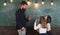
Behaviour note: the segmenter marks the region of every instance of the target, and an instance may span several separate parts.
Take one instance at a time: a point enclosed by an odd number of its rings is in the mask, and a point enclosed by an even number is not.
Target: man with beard
[[[33,17],[30,16],[27,18],[26,19],[25,12],[28,5],[26,1],[22,1],[20,6],[16,13],[16,28],[18,32],[19,35],[26,35],[26,23]]]

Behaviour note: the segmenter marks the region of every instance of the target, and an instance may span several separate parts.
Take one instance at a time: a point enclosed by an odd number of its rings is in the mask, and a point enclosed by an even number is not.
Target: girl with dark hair
[[[51,23],[51,16],[47,15],[49,16],[45,16],[45,18],[47,22],[47,23]],[[48,31],[47,32],[48,35],[52,35],[51,30],[51,24],[50,26],[50,30]]]

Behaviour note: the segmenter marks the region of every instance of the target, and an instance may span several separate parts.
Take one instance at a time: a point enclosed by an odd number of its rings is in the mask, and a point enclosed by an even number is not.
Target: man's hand
[[[23,31],[25,28],[26,27],[22,27],[21,30]]]
[[[31,20],[32,18],[32,16],[30,16],[29,15],[28,20]]]

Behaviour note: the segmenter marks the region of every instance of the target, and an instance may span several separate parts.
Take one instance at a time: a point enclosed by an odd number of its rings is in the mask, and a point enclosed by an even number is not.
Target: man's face
[[[22,5],[22,10],[24,10],[25,11],[28,5],[24,4],[26,5]]]

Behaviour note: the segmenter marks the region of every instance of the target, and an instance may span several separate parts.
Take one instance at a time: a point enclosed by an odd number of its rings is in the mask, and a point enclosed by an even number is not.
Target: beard
[[[23,11],[26,11],[26,9],[22,8]]]

